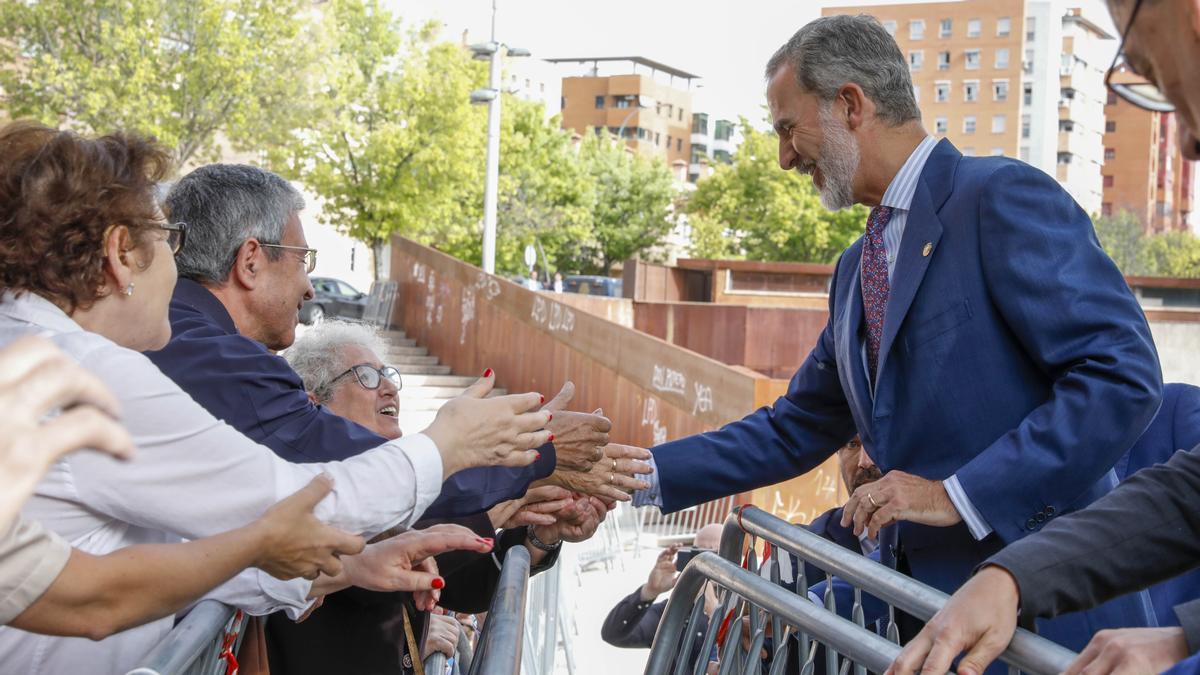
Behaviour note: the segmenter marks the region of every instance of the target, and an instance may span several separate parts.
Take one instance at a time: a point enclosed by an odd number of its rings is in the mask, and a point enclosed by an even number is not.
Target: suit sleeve
[[[645,602],[640,598],[640,587],[617,603],[606,617],[601,630],[602,639],[613,646],[627,648],[647,648],[651,646],[666,603]]]
[[[820,335],[816,344],[790,382],[787,393],[775,401],[773,406],[761,408],[748,416],[714,431],[662,444],[652,449],[661,492],[663,513],[669,513],[714,499],[774,484],[814,469],[855,435],[856,428],[837,374],[832,317]],[[835,316],[836,287],[830,290],[830,317]]]
[[[1160,404],[1162,384],[1157,354],[1143,313],[1115,265],[1100,248],[1089,218],[1049,176],[1031,167],[1012,164],[994,171],[979,201],[981,265],[991,300],[1030,358],[1054,382],[1045,403],[1032,410],[1018,426],[1003,435],[956,473],[959,483],[982,516],[1004,542],[1013,542],[1039,526],[1036,515],[1062,512],[1106,474],[1148,426]]]
[[[1019,586],[1023,616],[1052,617],[1065,613],[1091,608],[1117,596],[1144,588],[1193,568],[1200,557],[1200,511],[1194,507],[1200,494],[1200,446],[1189,451],[1178,451],[1167,463],[1143,469],[1087,508],[1053,521],[1040,532],[1008,546],[983,564],[995,564],[1011,572]],[[1200,607],[1183,606],[1185,613],[1181,615],[1192,649],[1200,646],[1192,640],[1200,638]]]
[[[1184,384],[1172,384],[1167,387],[1178,387],[1179,391],[1172,418],[1174,429],[1171,450],[1192,448],[1200,444],[1200,387]]]

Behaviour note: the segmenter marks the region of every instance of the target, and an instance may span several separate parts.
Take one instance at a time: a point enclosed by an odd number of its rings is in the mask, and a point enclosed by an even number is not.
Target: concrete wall
[[[1188,322],[1150,321],[1150,327],[1158,351],[1163,372],[1164,382],[1182,382],[1200,385],[1200,323]]]

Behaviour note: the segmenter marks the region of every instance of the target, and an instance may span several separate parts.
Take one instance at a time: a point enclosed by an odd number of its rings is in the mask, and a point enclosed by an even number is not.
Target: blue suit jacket
[[[1122,481],[1141,469],[1165,462],[1178,450],[1189,450],[1200,444],[1200,388],[1189,384],[1169,383],[1164,386],[1162,404],[1158,413],[1136,444],[1115,466],[1118,478]],[[1149,593],[1157,621],[1160,626],[1179,626],[1180,622],[1173,610],[1174,606],[1200,598],[1200,570],[1195,570],[1149,588]]]
[[[938,481],[954,475],[994,533],[975,541],[963,523],[943,529],[903,522],[885,532],[883,561],[892,564],[901,551],[913,577],[949,593],[959,586],[979,563],[1005,545],[1041,528],[1048,519],[1086,506],[1116,484],[1111,468],[1143,432],[1159,406],[1162,385],[1158,360],[1145,317],[1118,270],[1098,245],[1090,219],[1053,179],[1033,167],[1005,158],[965,158],[945,139],[934,148],[919,179],[896,263],[882,335],[877,386],[873,397],[861,353],[865,321],[859,282],[862,239],[847,248],[837,263],[830,289],[830,320],[781,399],[722,429],[658,446],[654,451],[665,510],[672,511],[721,496],[770,485],[813,469],[858,432],[868,453],[884,472],[897,469]],[[1132,607],[1133,616],[1112,616],[1094,625],[1145,621],[1145,615]],[[1051,636],[1066,644],[1079,646],[1078,626],[1067,635]]]
[[[203,286],[186,279],[179,279],[169,308],[173,335],[166,348],[145,355],[210,413],[288,461],[299,463],[340,461],[382,444],[386,439],[319,406],[310,403],[300,377],[283,358],[272,354],[260,343],[239,334],[230,315],[217,298]],[[541,457],[535,464],[521,468],[489,467],[469,469],[456,474],[444,483],[439,497],[423,514],[422,519],[460,517],[488,510],[498,502],[522,496],[530,482],[550,475],[557,459],[551,445],[540,448]]]

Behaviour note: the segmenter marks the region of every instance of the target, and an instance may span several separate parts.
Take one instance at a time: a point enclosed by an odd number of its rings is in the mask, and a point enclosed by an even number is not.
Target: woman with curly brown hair
[[[0,308],[0,347],[30,333],[47,337],[115,392],[138,457],[123,464],[95,453],[74,453],[57,462],[24,511],[82,551],[100,555],[134,544],[179,542],[243,526],[323,472],[331,476],[337,489],[315,508],[318,518],[338,528],[369,536],[414,522],[437,495],[444,478],[464,468],[491,464],[524,465],[535,460],[531,449],[546,443],[549,413],[535,411],[542,397],[530,394],[483,399],[480,392],[451,401],[424,433],[405,435],[343,462],[291,464],[214,418],[138,352],[163,346],[171,336],[166,314],[176,275],[173,253],[184,245],[186,226],[167,222],[155,203],[154,190],[172,170],[161,147],[129,133],[91,139],[21,121],[0,129]],[[350,585],[429,593],[443,584],[434,573],[414,569],[422,562],[405,554],[411,549],[434,553],[459,547],[485,552],[492,544],[465,533],[435,532],[425,542],[403,536],[366,546],[364,553],[342,558],[342,568],[313,580],[282,581],[253,568],[216,590],[212,596],[256,614],[282,610],[298,618],[316,597]],[[6,671],[28,673],[125,672],[172,626],[170,617],[96,641],[32,635],[12,628],[0,628],[0,659]],[[397,569],[397,560],[410,560],[413,567]]]

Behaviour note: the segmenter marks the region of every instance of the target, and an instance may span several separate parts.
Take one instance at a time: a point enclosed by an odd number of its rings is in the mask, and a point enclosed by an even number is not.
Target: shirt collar
[[[881,199],[880,205],[906,211],[910,209],[912,200],[915,193],[918,180],[930,155],[937,143],[936,139],[931,136],[926,136],[911,154],[892,180]]]
[[[216,323],[229,334],[238,334],[236,326],[229,312],[217,297],[209,290],[202,285],[190,279],[179,278],[173,293],[172,303],[180,303],[197,311]]]
[[[83,331],[82,327],[59,307],[43,297],[31,292],[25,292],[18,296],[9,290],[0,297],[0,314],[56,333],[79,332]]]

